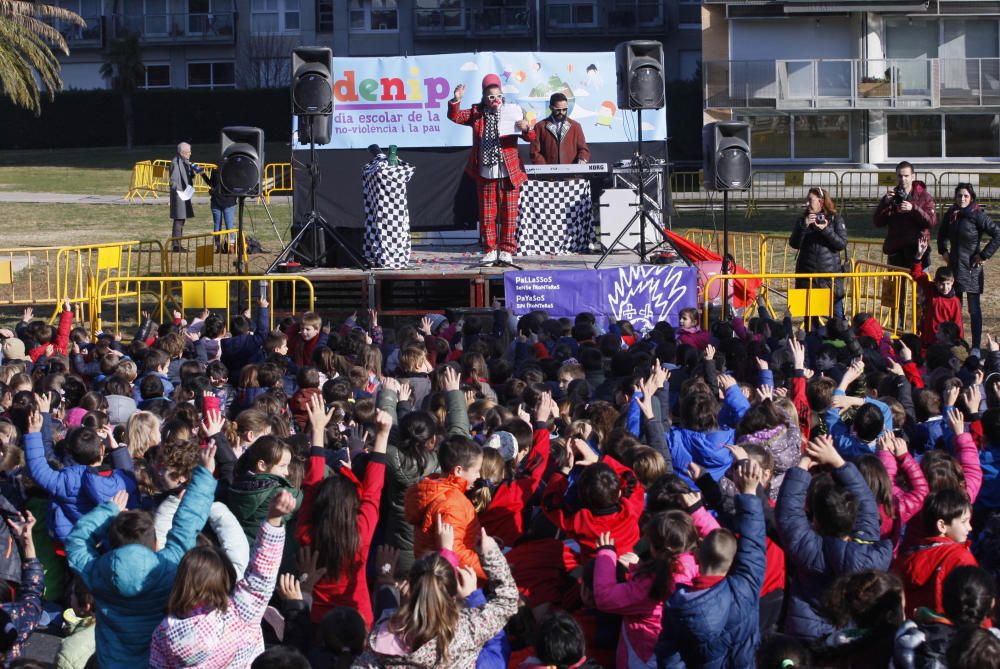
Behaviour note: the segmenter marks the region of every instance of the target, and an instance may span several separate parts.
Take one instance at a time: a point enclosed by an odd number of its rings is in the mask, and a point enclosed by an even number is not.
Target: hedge
[[[287,88],[247,90],[208,90],[174,89],[138,91],[133,94],[135,145],[171,144],[181,140],[202,143],[218,141],[221,127],[233,125],[248,125],[262,128],[268,141],[289,141],[291,134],[290,96]],[[38,117],[5,101],[0,102],[0,148],[12,149],[67,148],[125,145],[125,136],[123,107],[121,94],[108,90],[58,92],[53,102],[45,101]]]

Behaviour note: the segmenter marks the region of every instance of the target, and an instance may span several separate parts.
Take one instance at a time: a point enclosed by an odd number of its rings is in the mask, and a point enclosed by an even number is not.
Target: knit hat
[[[432,313],[431,314],[427,314],[427,318],[431,321],[431,328],[432,334],[436,334],[441,326],[446,320],[445,315]]]
[[[505,431],[499,431],[492,434],[485,442],[484,448],[491,448],[498,451],[505,461],[509,461],[513,459],[517,452],[517,444],[516,439],[512,433]]]
[[[67,428],[73,428],[80,427],[83,417],[88,413],[87,410],[79,407],[75,407],[67,411],[64,422]]]
[[[3,360],[22,360],[26,361],[31,359],[25,354],[25,345],[22,340],[15,338],[4,340],[2,348]]]
[[[491,87],[495,87],[502,88],[500,77],[496,74],[492,73],[483,77],[482,84],[482,90],[486,91],[485,90]]]

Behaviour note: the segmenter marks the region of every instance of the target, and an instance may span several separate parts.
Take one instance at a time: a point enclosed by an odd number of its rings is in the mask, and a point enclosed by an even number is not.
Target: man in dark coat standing
[[[590,158],[590,152],[586,142],[582,126],[568,117],[568,101],[565,95],[557,92],[551,95],[549,107],[552,113],[535,128],[535,138],[531,144],[531,160],[534,165],[553,164],[586,164]]]
[[[171,161],[169,170],[170,202],[170,214],[173,221],[172,236],[175,240],[172,245],[172,250],[176,251],[180,250],[180,244],[176,239],[183,236],[183,230],[186,219],[194,217],[192,199],[183,200],[180,194],[193,185],[194,174],[200,170],[190,162],[191,154],[191,145],[185,142],[180,142],[177,147],[177,154]]]
[[[883,251],[888,257],[888,265],[910,268],[919,241],[930,239],[930,231],[937,223],[935,202],[923,181],[916,180],[914,168],[909,162],[903,161],[896,166],[897,186],[888,190],[881,199],[874,214],[874,227],[888,227]],[[922,266],[926,269],[931,258],[928,251],[922,259]]]

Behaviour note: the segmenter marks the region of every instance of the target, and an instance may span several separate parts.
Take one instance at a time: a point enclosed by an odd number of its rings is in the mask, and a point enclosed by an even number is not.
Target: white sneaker
[[[500,262],[510,264],[513,260],[512,254],[508,252],[502,251],[499,254],[498,258]]]
[[[484,253],[481,260],[481,264],[488,264],[495,263],[498,258],[498,252],[494,248],[494,250]]]

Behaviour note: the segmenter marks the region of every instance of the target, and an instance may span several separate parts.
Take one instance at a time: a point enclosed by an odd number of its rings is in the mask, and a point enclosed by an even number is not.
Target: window
[[[144,88],[163,88],[170,87],[170,68],[169,64],[147,64],[144,66],[145,74]]]
[[[701,4],[700,0],[679,0],[678,5],[678,27],[681,29],[694,29],[701,30]]]
[[[751,124],[751,149],[754,158],[769,159],[849,159],[851,154],[851,143],[850,116],[846,114],[799,114],[793,115],[761,115],[742,118]]]
[[[234,62],[216,62],[214,63],[189,63],[187,67],[189,88],[235,88],[235,75]]]
[[[678,75],[680,79],[688,81],[693,80],[699,77],[701,68],[701,59],[702,55],[701,50],[681,50],[679,53],[679,58]]]
[[[887,118],[887,155],[892,158],[993,158],[1000,157],[1000,117],[993,114],[889,114]]]
[[[251,0],[251,32],[255,34],[274,33],[299,30],[300,25],[299,0]]]
[[[464,9],[462,0],[416,0],[415,13],[416,26],[418,30],[430,31],[456,29],[464,29]]]
[[[329,33],[333,32],[334,23],[333,18],[334,11],[333,4],[333,0],[319,0],[317,3],[317,32],[322,33]]]
[[[87,23],[86,28],[71,23],[58,20],[53,22],[54,27],[62,34],[67,41],[88,40],[101,40],[102,5],[101,0],[60,0],[57,4],[61,7],[72,11],[80,15]]]
[[[350,31],[355,32],[398,31],[398,13],[396,0],[350,0]]]
[[[552,2],[547,5],[548,15],[548,25],[562,27],[574,26],[583,27],[596,25],[596,2]]]

